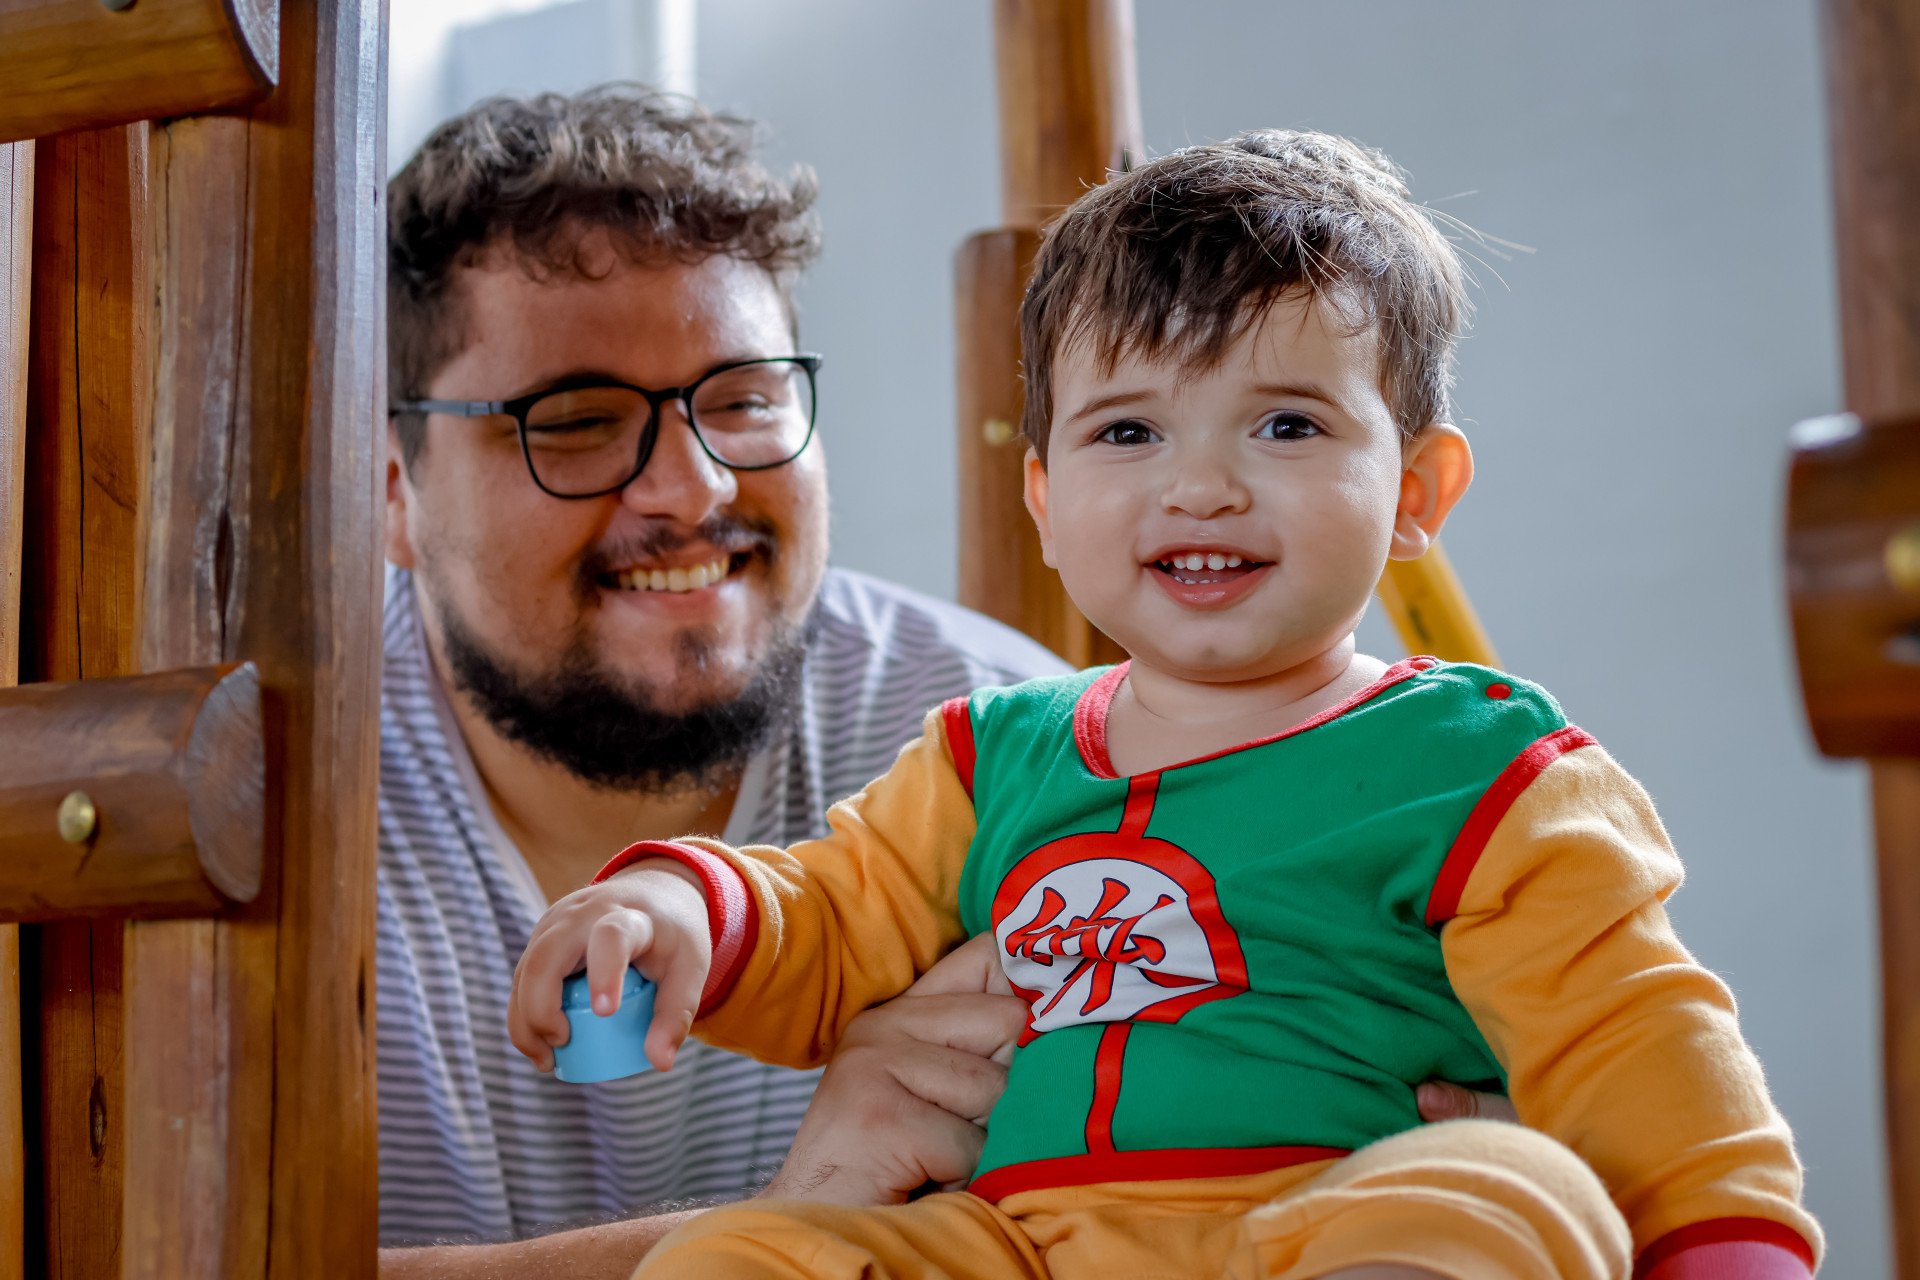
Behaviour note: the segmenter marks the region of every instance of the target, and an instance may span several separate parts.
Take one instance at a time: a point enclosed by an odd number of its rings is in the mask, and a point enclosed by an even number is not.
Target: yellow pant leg
[[[901,1280],[1037,1280],[1045,1275],[1037,1252],[1013,1220],[987,1201],[967,1194],[936,1194],[903,1206],[856,1208],[776,1201],[754,1201],[710,1210],[672,1232],[651,1251],[634,1274],[634,1280],[734,1280],[788,1278],[814,1280],[897,1277]]]
[[[1542,1135],[1515,1125],[1469,1120],[1427,1126],[1375,1143],[1334,1165],[1320,1176],[1245,1216],[1245,1244],[1228,1275],[1273,1280],[1312,1280],[1340,1267],[1382,1262],[1418,1266],[1458,1280],[1623,1280],[1631,1274],[1631,1238],[1625,1222],[1595,1174],[1567,1148]]]

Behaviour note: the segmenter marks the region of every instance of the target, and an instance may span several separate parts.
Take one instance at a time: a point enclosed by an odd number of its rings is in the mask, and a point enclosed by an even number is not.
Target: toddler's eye
[[[1158,438],[1153,429],[1138,421],[1127,420],[1106,425],[1095,435],[1095,440],[1122,446],[1136,447],[1155,443]]]
[[[1276,413],[1266,420],[1257,434],[1257,438],[1291,441],[1305,440],[1321,434],[1321,428],[1304,415],[1288,412]]]

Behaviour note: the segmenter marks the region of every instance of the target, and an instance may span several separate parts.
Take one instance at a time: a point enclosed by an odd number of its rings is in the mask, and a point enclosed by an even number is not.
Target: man
[[[390,189],[390,437],[380,819],[378,1023],[382,1237],[387,1244],[509,1237],[678,1199],[744,1196],[782,1163],[816,1080],[690,1044],[670,1071],[582,1088],[534,1072],[508,1045],[505,1010],[513,967],[540,912],[631,840],[695,831],[785,844],[822,832],[827,805],[882,773],[931,705],[966,690],[1062,669],[1052,654],[977,615],[826,566],[827,478],[812,415],[817,361],[798,350],[790,288],[817,248],[810,177],[777,180],[753,161],[746,124],[642,91],[487,103],[438,129]],[[870,1154],[901,1187],[803,1172],[785,1190],[861,1198],[903,1193],[921,1179],[947,1105],[978,1115],[992,1099],[992,1070],[974,1073],[987,1098],[940,1096],[953,1054],[977,1063],[1019,1023],[970,976],[937,1021],[925,1004],[878,1021],[873,1043],[895,1045],[849,1064],[841,1111],[893,1094],[912,1140],[874,1133],[873,1119],[816,1117],[813,1169],[829,1175]],[[620,1275],[671,1221],[654,1218],[541,1241],[541,1262]]]
[[[809,1109],[817,1075],[765,1067],[689,1042],[670,1072],[578,1087],[536,1073],[508,1044],[505,1014],[513,968],[540,913],[630,841],[696,832],[785,845],[823,833],[826,807],[885,771],[931,705],[978,687],[1062,670],[1055,657],[990,620],[857,575],[827,569],[825,461],[812,416],[817,363],[797,347],[790,286],[817,250],[810,177],[776,180],[752,158],[750,126],[644,90],[486,103],[439,128],[390,185],[390,432],[378,907],[378,1062],[382,1242],[505,1241],[587,1218],[602,1224],[511,1244],[384,1251],[384,1276],[623,1275],[684,1212],[626,1217],[673,1200],[739,1198],[776,1170],[772,1192],[852,1204],[898,1201],[926,1181],[964,1184],[1003,1075],[987,1056],[1017,1033],[1026,1015],[982,945],[961,948],[908,995],[856,1021]],[[1459,1093],[1426,1100],[1429,1117],[1472,1110]]]

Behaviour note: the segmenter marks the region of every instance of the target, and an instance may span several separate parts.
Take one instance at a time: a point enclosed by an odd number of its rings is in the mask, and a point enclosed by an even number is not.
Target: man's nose
[[[652,451],[643,470],[621,490],[621,502],[641,516],[675,519],[695,525],[732,501],[739,491],[735,472],[708,456],[687,419],[684,403],[675,401],[662,406]]]
[[[1172,469],[1163,492],[1163,505],[1168,512],[1203,519],[1246,511],[1251,495],[1241,478],[1232,451],[1203,445],[1196,445],[1176,452],[1171,460]]]

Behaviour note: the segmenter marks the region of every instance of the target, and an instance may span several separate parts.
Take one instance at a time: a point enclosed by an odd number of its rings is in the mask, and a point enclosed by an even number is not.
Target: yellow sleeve
[[[772,1062],[805,1068],[826,1061],[853,1016],[900,993],[965,936],[958,911],[959,878],[975,829],[974,808],[948,745],[941,708],[926,719],[923,735],[905,746],[888,772],[857,794],[828,810],[829,835],[785,850],[765,845],[734,849],[707,839],[676,841],[720,856],[744,879],[750,900],[749,942],[728,976],[731,988],[701,1018],[695,1033],[710,1043]]]
[[[1730,1220],[1791,1228],[1817,1256],[1820,1230],[1801,1206],[1802,1173],[1787,1125],[1769,1098],[1759,1062],[1741,1036],[1730,991],[1683,948],[1662,905],[1682,881],[1682,868],[1645,791],[1598,746],[1585,745],[1552,758],[1513,799],[1467,871],[1457,910],[1441,936],[1452,985],[1507,1071],[1513,1101],[1522,1121],[1567,1143],[1598,1172],[1631,1224],[1637,1252],[1683,1228]]]

